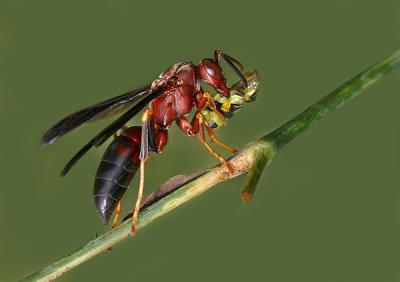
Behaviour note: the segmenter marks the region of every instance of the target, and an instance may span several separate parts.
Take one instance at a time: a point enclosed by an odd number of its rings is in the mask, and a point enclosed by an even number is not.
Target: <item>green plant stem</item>
[[[271,161],[276,152],[298,136],[313,123],[323,118],[360,93],[369,86],[376,82],[386,74],[400,66],[400,49],[394,53],[371,66],[314,104],[297,116],[272,132],[263,136],[260,140],[250,143],[229,161],[235,170],[232,174],[223,166],[216,166],[200,176],[190,181],[178,189],[159,200],[140,212],[137,229],[138,230],[177,207],[203,193],[215,185],[219,183],[238,176],[252,169],[246,187],[247,193],[253,193],[263,167]],[[104,234],[72,253],[20,281],[49,281],[56,278],[94,256],[105,251],[111,246],[128,237],[130,233],[130,221],[126,221],[114,229]]]
[[[339,108],[347,102],[359,94],[365,89],[379,80],[379,79],[393,70],[399,67],[400,61],[400,50],[397,51],[381,60],[360,73],[336,89],[326,96],[309,107],[304,111],[272,132],[267,134],[260,139],[263,140],[267,140],[274,143],[278,150],[282,148],[317,121],[322,119],[335,110]]]
[[[235,156],[231,163],[235,169],[235,173],[231,173],[223,166],[219,166],[214,168],[165,197],[158,201],[139,213],[137,231],[157,218],[169,212],[182,204],[203,193],[218,183],[237,176],[248,170],[252,162],[252,157],[255,151],[265,150],[265,144],[254,144]],[[116,228],[102,235],[71,254],[48,266],[36,273],[20,281],[50,281],[54,279],[85,261],[98,254],[107,251],[109,247],[126,238],[130,235],[131,225],[131,221],[127,220]]]

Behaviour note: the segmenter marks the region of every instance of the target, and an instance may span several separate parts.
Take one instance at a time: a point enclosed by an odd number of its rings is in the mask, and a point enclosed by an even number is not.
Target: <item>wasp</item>
[[[113,140],[106,149],[96,173],[93,194],[96,209],[104,224],[108,224],[111,217],[115,212],[113,227],[117,225],[122,210],[121,200],[137,170],[140,169],[140,181],[138,193],[132,216],[132,235],[136,232],[137,219],[144,190],[144,168],[150,152],[161,153],[164,149],[168,141],[168,130],[172,123],[176,123],[179,128],[185,135],[190,136],[198,135],[201,144],[233,173],[233,169],[228,161],[212,148],[206,141],[206,133],[211,141],[233,153],[237,150],[219,140],[215,134],[214,130],[223,126],[244,104],[255,100],[260,80],[258,72],[254,70],[243,73],[243,68],[240,62],[222,51],[216,50],[213,58],[204,58],[196,65],[191,62],[183,62],[174,64],[161,73],[152,83],[145,86],[87,107],[69,115],[59,121],[44,134],[41,141],[44,145],[51,144],[56,140],[83,124],[125,111],[122,115],[96,135],[73,156],[61,172],[61,176],[65,176],[81,157],[94,147],[98,147],[114,135]],[[227,86],[227,80],[221,68],[221,60],[225,61],[239,77],[239,81],[230,87]],[[126,127],[127,122],[143,110],[141,125]],[[213,95],[203,89],[201,85],[202,81],[217,92]],[[188,116],[195,109],[194,117],[189,121]]]

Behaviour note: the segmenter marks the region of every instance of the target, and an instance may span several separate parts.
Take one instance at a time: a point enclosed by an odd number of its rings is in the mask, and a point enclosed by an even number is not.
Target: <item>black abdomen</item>
[[[140,148],[139,144],[141,127],[130,127],[123,132],[123,134],[116,137],[106,150],[96,173],[93,195],[96,208],[104,224],[107,224],[111,216],[115,210],[119,202],[128,188],[133,177],[140,164],[139,155]]]

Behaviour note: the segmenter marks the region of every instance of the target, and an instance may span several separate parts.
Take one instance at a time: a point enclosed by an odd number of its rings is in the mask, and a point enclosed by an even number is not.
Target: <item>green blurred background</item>
[[[83,128],[42,150],[39,140],[44,131],[63,116],[85,106],[150,82],[171,63],[188,60],[198,62],[201,58],[212,56],[213,49],[221,49],[239,59],[249,68],[257,67],[262,76],[262,87],[257,102],[248,106],[230,121],[229,126],[219,131],[221,139],[238,148],[276,127],[375,61],[400,47],[400,1],[244,1],[235,3],[231,1],[42,1],[0,0],[0,122],[2,133],[0,156],[0,281],[14,281],[67,254],[107,230],[95,212],[92,196],[93,177],[104,148],[91,151],[65,179],[58,176],[62,167],[75,151],[111,120],[102,121]],[[399,105],[400,72],[389,76],[345,107],[311,129],[282,151],[264,173],[253,202],[245,207],[239,197],[245,177],[226,182],[140,231],[136,238],[116,245],[111,253],[100,255],[63,276],[60,281],[363,281],[400,281],[399,261],[400,209],[399,191],[400,145]],[[173,175],[193,172],[217,163],[201,146],[196,139],[187,138],[173,126],[168,147],[148,164],[146,190],[150,192]],[[134,204],[135,192],[125,196],[125,210]]]

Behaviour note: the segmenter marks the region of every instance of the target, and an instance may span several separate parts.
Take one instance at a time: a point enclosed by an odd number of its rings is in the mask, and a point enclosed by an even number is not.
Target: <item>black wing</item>
[[[133,90],[121,95],[117,96],[80,110],[65,117],[48,130],[41,139],[43,145],[51,144],[58,138],[64,135],[85,123],[113,115],[124,110],[139,98],[149,93],[152,85],[148,85],[141,88]]]
[[[98,147],[102,144],[109,138],[119,129],[124,125],[134,116],[146,106],[150,102],[157,97],[163,92],[164,88],[158,88],[160,89],[150,91],[150,94],[144,98],[130,109],[122,115],[111,124],[105,128],[78,151],[65,166],[61,173],[61,177],[62,176],[66,175],[73,165],[86,153],[94,146]]]

